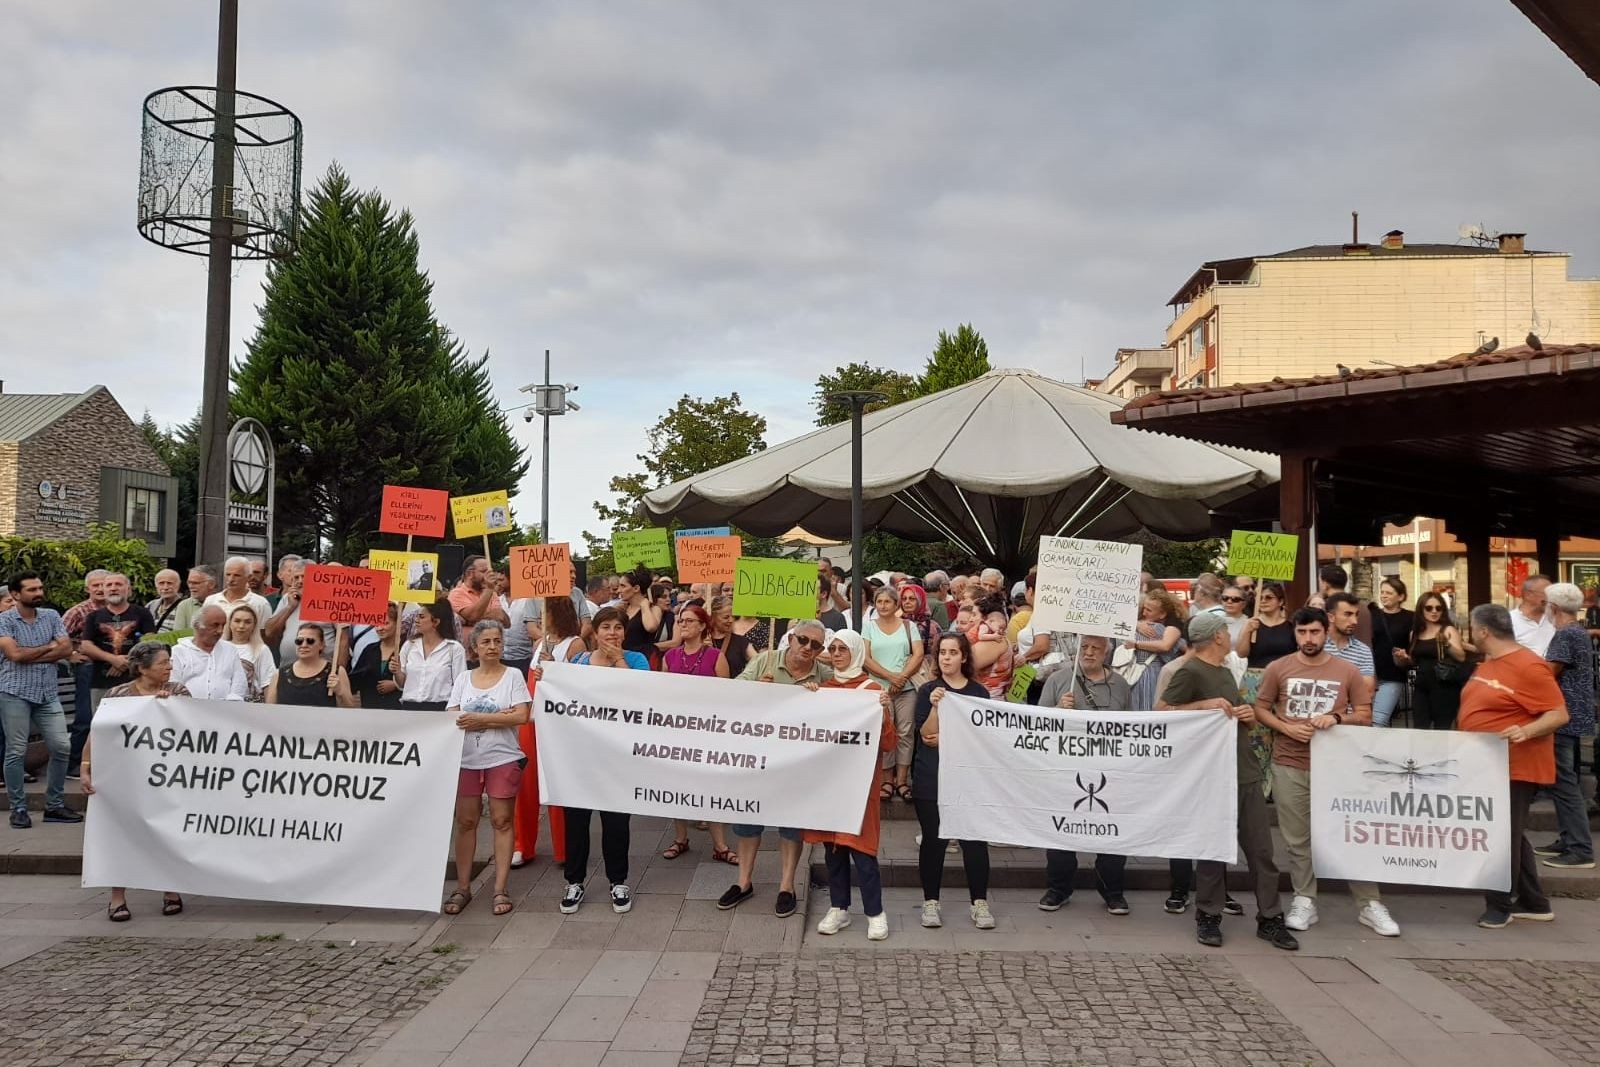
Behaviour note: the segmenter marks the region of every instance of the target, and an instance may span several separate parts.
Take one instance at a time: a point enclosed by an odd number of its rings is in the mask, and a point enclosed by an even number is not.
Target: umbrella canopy
[[[863,419],[864,525],[918,541],[948,540],[1013,575],[1034,557],[1040,534],[1114,538],[1145,530],[1177,540],[1211,535],[1210,509],[1277,482],[1277,457],[1114,426],[1109,416],[1125,404],[1118,398],[1048,379],[1028,370],[996,370],[963,385],[868,414]],[[659,521],[676,519],[692,526],[730,523],[761,536],[776,536],[798,525],[819,535],[848,539],[850,530],[851,428],[848,422],[824,428],[645,495],[645,509]]]

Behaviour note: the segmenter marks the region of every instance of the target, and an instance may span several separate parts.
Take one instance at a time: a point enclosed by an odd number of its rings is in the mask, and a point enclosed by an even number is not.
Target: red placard
[[[383,485],[379,532],[443,539],[445,532],[446,518],[449,512],[449,496],[448,491],[391,485]]]
[[[388,571],[339,566],[308,564],[305,571],[300,608],[301,622],[380,625],[386,621],[392,577]]]
[[[568,595],[572,589],[570,550],[568,543],[511,546],[509,558],[509,582],[511,599]]]

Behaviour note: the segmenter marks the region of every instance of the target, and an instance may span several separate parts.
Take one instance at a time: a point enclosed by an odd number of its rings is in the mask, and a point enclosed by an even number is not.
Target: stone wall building
[[[126,537],[145,539],[153,556],[172,557],[176,548],[178,483],[134,422],[105,387],[96,385],[79,394],[16,394],[0,391],[0,535],[63,540],[85,538],[90,523],[110,523]]]

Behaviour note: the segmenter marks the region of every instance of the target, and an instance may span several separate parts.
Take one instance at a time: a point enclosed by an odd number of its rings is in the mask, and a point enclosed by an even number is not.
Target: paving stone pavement
[[[362,1049],[373,1049],[464,970],[471,960],[455,953],[404,951],[327,942],[73,938],[0,970],[0,986],[10,992],[0,1005],[0,1062],[10,1067],[96,1067],[118,1065],[270,1064],[279,1067],[338,1063]]]
[[[1244,983],[1226,959],[1219,957],[1034,953],[838,952],[811,959],[768,954],[724,958],[711,982],[681,1063],[688,1067],[839,1064],[880,1065],[1123,1064],[1157,1065],[1328,1064],[1302,1033]]]
[[[1566,1063],[1577,1065],[1600,1064],[1600,963],[1461,960],[1415,960],[1414,965],[1445,982],[1484,1009],[1513,1024],[1517,1030]]]

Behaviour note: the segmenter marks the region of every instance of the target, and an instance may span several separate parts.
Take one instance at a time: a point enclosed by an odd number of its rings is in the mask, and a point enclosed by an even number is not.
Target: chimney
[[[1404,235],[1402,230],[1394,229],[1386,233],[1382,239],[1382,248],[1389,250],[1400,250],[1404,248]]]
[[[1342,252],[1346,255],[1370,255],[1370,248],[1359,240],[1359,212],[1351,211],[1352,227],[1351,241],[1342,246]]]
[[[1510,255],[1520,255],[1525,253],[1525,233],[1519,233],[1503,232],[1498,235],[1498,245],[1500,253]]]

